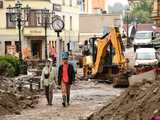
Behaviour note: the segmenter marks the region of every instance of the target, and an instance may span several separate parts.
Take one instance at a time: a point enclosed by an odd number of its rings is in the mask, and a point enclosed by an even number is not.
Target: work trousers
[[[48,104],[52,105],[50,104],[52,104],[53,94],[53,89],[49,86],[45,86],[45,93]]]
[[[67,84],[63,82],[63,79],[61,83],[61,87],[62,93],[63,103],[66,103],[66,101],[69,106],[70,100],[70,84]]]
[[[63,79],[61,83],[62,96],[70,96],[70,84],[67,84],[63,82]]]
[[[88,77],[88,72],[89,66],[87,65],[83,65],[83,75],[84,77]]]

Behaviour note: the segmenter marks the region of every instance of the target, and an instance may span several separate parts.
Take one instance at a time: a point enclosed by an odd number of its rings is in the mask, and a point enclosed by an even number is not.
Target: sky
[[[108,4],[112,6],[117,2],[119,2],[123,4],[124,5],[128,5],[128,0],[108,0]]]

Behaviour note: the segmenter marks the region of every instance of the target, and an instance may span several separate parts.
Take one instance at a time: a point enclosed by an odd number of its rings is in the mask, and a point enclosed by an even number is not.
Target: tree
[[[128,22],[130,23],[135,21],[135,17],[137,19],[136,22],[139,23],[150,23],[151,21],[152,6],[152,0],[142,0],[141,2],[135,5],[134,4],[129,14],[128,15]],[[124,18],[124,21],[127,22],[127,14]]]

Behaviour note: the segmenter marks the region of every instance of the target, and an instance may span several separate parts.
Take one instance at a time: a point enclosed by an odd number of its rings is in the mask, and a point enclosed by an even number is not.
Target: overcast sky
[[[117,2],[119,2],[123,4],[124,5],[128,5],[128,0],[108,0],[108,4],[112,6]]]

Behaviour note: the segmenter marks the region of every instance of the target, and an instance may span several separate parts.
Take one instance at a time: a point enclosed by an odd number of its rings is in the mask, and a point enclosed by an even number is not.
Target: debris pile
[[[37,103],[38,105],[38,96],[36,91],[30,92],[31,91],[27,88],[23,88],[20,92],[18,89],[16,85],[16,83],[15,79],[8,78],[0,76],[0,115],[13,114],[20,114],[21,110],[24,109],[29,108],[33,108]]]
[[[143,80],[143,82],[141,83],[137,83],[126,90],[123,94],[119,96],[115,99],[110,102],[109,104],[104,107],[99,111],[91,115],[88,119],[89,120],[150,120],[154,118],[152,117],[159,116],[160,114],[160,80],[154,81],[156,80]]]

